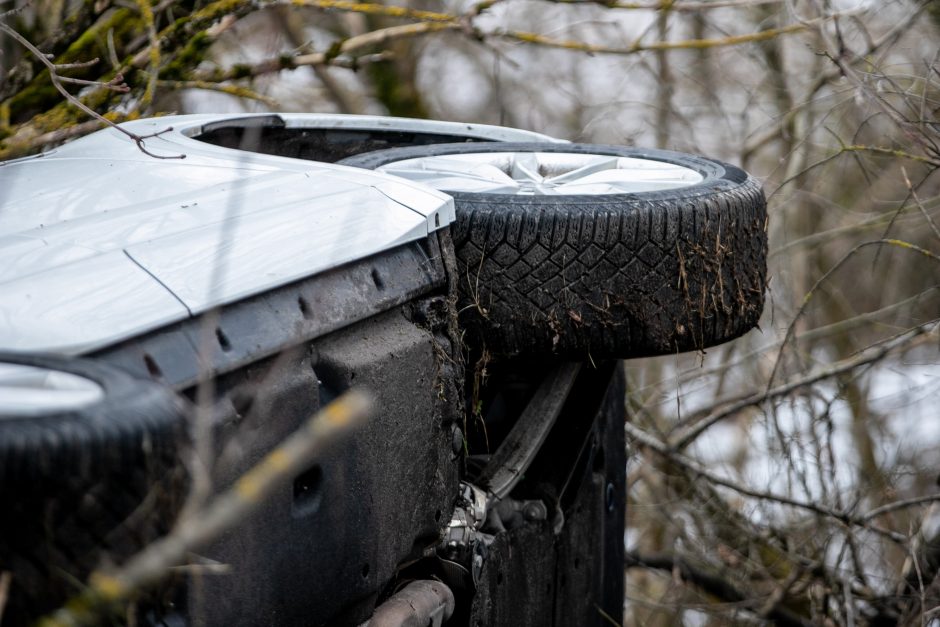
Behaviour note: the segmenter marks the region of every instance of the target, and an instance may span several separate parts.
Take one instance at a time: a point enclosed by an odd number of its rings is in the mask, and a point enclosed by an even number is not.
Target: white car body
[[[559,141],[536,133],[490,126],[363,116],[308,114],[257,115],[188,115],[133,121],[121,127],[145,138],[146,151],[164,158],[148,157],[129,136],[111,127],[38,156],[0,163],[0,350],[70,354],[86,353],[264,291],[427,236],[455,220],[452,198],[425,186],[380,173],[324,163],[225,148],[195,139],[204,131],[231,123],[246,125],[275,118],[287,128],[371,129],[462,135],[488,141]]]

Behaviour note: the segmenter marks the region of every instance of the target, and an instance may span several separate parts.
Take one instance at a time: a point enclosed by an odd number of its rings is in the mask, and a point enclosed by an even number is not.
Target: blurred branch
[[[139,110],[146,110],[152,102],[155,94],[161,62],[161,53],[154,19],[154,15],[150,0],[135,0],[140,11],[150,44],[149,49],[149,73],[146,87],[140,101],[135,107]]]
[[[794,117],[798,115],[801,109],[813,104],[815,95],[822,89],[841,76],[841,70],[837,68],[821,74],[807,90],[802,103],[797,105],[777,120],[775,124],[764,132],[750,138],[745,144],[742,150],[742,160],[747,161],[753,153],[772,141],[778,139],[784,131],[792,125]],[[848,62],[852,64],[864,63],[866,59],[894,43],[917,23],[923,10],[923,4],[918,9],[914,11],[880,38],[869,45],[865,50],[858,53]]]
[[[754,594],[746,594],[726,579],[706,572],[692,565],[679,556],[665,554],[645,555],[629,550],[625,556],[625,568],[646,568],[665,571],[680,577],[684,581],[692,584],[708,594],[724,602],[739,604],[757,615],[758,610],[746,606],[756,598]],[[777,625],[788,627],[811,627],[812,622],[783,608],[771,607],[767,613],[766,618],[772,620]]]
[[[940,501],[940,495],[935,494],[892,502],[874,509],[864,514],[862,518],[866,523],[882,515],[904,509],[929,504]]]
[[[773,257],[788,254],[799,248],[806,248],[819,245],[837,240],[841,236],[853,234],[867,230],[894,224],[917,221],[919,216],[913,213],[903,214],[903,204],[899,210],[903,215],[895,217],[897,212],[887,215],[883,214],[855,223],[819,231],[803,237],[789,241],[781,246],[770,251],[768,256]],[[938,207],[934,206],[928,212],[928,218],[931,211],[936,212]],[[934,205],[940,204],[940,200],[934,199]]]
[[[916,123],[912,123],[883,96],[871,87],[857,72],[853,64],[848,61],[849,57],[859,57],[849,49],[836,20],[834,35],[825,28],[819,27],[819,35],[826,44],[828,49],[825,54],[846,78],[890,119],[895,123],[908,140],[918,145],[926,152],[940,155],[940,149]],[[819,12],[823,12],[826,7],[818,0],[811,0]]]
[[[240,522],[269,497],[273,490],[288,482],[338,437],[363,422],[371,411],[373,401],[363,392],[351,391],[332,402],[309,419],[307,423],[264,457],[259,463],[237,480],[231,489],[217,497],[201,510],[180,521],[170,535],[150,545],[131,559],[122,567],[112,572],[95,572],[90,576],[87,589],[55,613],[39,622],[40,627],[70,627],[98,625],[103,612],[167,576],[173,567],[183,564],[190,552],[204,546]]]
[[[876,146],[856,145],[847,145],[841,147],[840,152],[829,158],[834,158],[839,154],[847,152],[866,152],[883,156],[889,156],[909,160],[934,166],[940,168],[940,159],[916,155],[902,150]]]
[[[901,349],[907,349],[933,339],[938,327],[936,320],[916,327],[890,340],[874,346],[851,358],[837,362],[831,366],[773,388],[752,394],[731,404],[719,403],[703,418],[693,426],[688,426],[676,436],[672,438],[668,448],[672,450],[681,450],[687,447],[705,431],[719,422],[749,407],[755,407],[771,400],[788,396],[796,391],[813,385],[817,383],[877,362],[893,351]]]
[[[596,54],[629,55],[645,51],[690,50],[724,47],[764,41],[781,36],[806,30],[808,26],[801,24],[793,24],[785,27],[770,29],[754,33],[717,38],[673,41],[661,41],[646,43],[638,41],[628,47],[615,47],[591,44],[573,40],[561,40],[530,32],[507,30],[498,30],[482,34],[483,38],[495,36],[535,45]]]
[[[388,17],[410,19],[426,22],[452,22],[457,20],[458,16],[452,14],[414,9],[409,7],[395,6],[376,3],[355,2],[344,0],[289,0],[285,2],[275,2],[284,6],[300,6],[330,10],[344,11],[370,15],[377,15]]]
[[[13,147],[20,150],[10,151],[15,154],[18,152],[28,152],[33,149],[49,145],[59,144],[69,140],[83,136],[110,124],[110,121],[102,122],[96,118],[88,121],[67,126],[29,138],[24,145]]]
[[[87,115],[117,130],[134,141],[140,151],[154,158],[161,159],[182,159],[186,155],[157,155],[146,149],[145,140],[162,134],[165,130],[150,135],[142,136],[125,129],[91,109],[78,98],[69,93],[63,86],[58,73],[59,67],[18,32],[4,23],[0,21],[0,32],[6,33],[22,45],[45,65],[49,71],[49,77],[56,90],[72,105],[79,109]],[[130,89],[123,83],[123,76],[119,73],[109,81],[96,83],[99,87],[117,92],[126,93]]]
[[[149,67],[145,85],[134,103],[133,115],[150,105],[160,80],[188,82],[204,86],[271,74],[306,66],[312,67],[335,66],[354,69],[385,57],[372,54],[356,59],[358,54],[374,48],[382,49],[392,42],[445,31],[461,32],[478,40],[502,39],[593,54],[629,55],[647,51],[665,52],[670,50],[703,49],[765,41],[814,26],[816,21],[721,38],[674,41],[636,42],[626,47],[605,46],[579,41],[555,39],[546,35],[518,30],[476,30],[473,23],[476,17],[498,2],[494,0],[479,1],[461,15],[371,2],[355,2],[347,0],[274,0],[217,0],[172,21],[161,30],[157,30],[156,15],[149,0],[135,0],[140,15],[132,17],[145,32],[145,38],[126,39],[123,50],[115,49],[111,28],[106,30],[113,63],[124,55],[123,67],[142,69]],[[196,69],[212,42],[237,19],[268,6],[303,7],[414,21],[357,35],[335,42],[325,51],[293,56],[284,55],[250,64],[238,64],[226,69]],[[53,117],[40,113],[3,131],[12,138],[0,153],[9,158],[41,147],[36,138],[48,138]],[[81,98],[66,97],[88,115],[107,106],[114,106],[114,100],[94,95],[92,106],[81,104],[92,97],[88,93]],[[691,11],[711,7],[712,3],[679,3],[648,3],[665,11]],[[41,111],[55,104],[46,94],[36,89],[37,97],[19,98],[33,110]],[[82,78],[83,84],[107,88],[118,79],[92,81]],[[714,4],[731,7],[749,4],[735,0]],[[225,88],[221,90],[238,96],[239,89]],[[104,32],[107,25],[103,22],[94,27]],[[135,139],[145,151],[143,142]],[[379,49],[378,55],[388,52]]]
[[[911,197],[925,220],[938,240],[940,240],[940,230],[934,222],[930,214],[926,209],[920,199],[915,186],[911,182],[906,170],[902,165],[901,171],[905,184]]]
[[[810,502],[796,499],[780,494],[754,489],[712,473],[696,462],[678,452],[672,447],[628,422],[625,422],[626,433],[643,446],[649,448],[670,461],[713,484],[727,488],[743,495],[800,509],[835,520],[840,523],[865,527],[896,542],[903,542],[907,539],[904,535],[870,525],[870,521],[885,512],[881,510],[890,506],[879,508],[863,516],[857,516],[845,511],[840,511]],[[885,511],[891,511],[920,504],[940,501],[940,494],[920,498],[913,502],[903,502],[893,503],[894,507]]]
[[[864,242],[855,246],[825,272],[805,295],[801,304],[789,324],[767,383],[768,389],[772,385],[781,363],[784,349],[794,335],[796,324],[804,313],[807,306],[821,286],[850,259],[860,250],[873,246],[891,246],[915,252],[933,261],[940,263],[940,256],[908,242],[894,239],[880,239],[875,241]],[[920,333],[924,332],[925,327],[933,323],[914,328],[910,333],[916,332]]]
[[[388,43],[397,39],[408,38],[448,30],[456,30],[462,27],[457,23],[419,22],[380,29],[356,36],[334,43],[328,51],[294,56],[284,56],[249,65],[237,65],[227,69],[198,71],[194,73],[193,80],[208,82],[220,82],[257,76],[305,66],[350,64],[337,59],[340,55],[349,54]]]
[[[572,4],[576,5],[597,4],[605,8],[616,9],[681,12],[696,13],[706,10],[724,8],[740,8],[776,4],[783,4],[786,0],[717,0],[713,2],[684,2],[677,0],[661,0],[654,2],[629,2],[613,0],[547,0],[557,4]]]
[[[864,313],[798,334],[793,340],[797,342],[817,340],[848,332],[859,327],[876,322],[884,315],[906,310],[910,307],[928,298],[926,294],[935,295],[940,294],[940,286],[933,286],[924,292],[876,310]],[[760,356],[769,351],[779,349],[783,340],[767,344],[746,353],[734,360],[709,368],[690,368],[680,372],[678,384],[684,383],[691,379],[700,380],[741,366],[748,361]],[[711,409],[700,410],[686,416],[686,422],[690,424],[706,416],[714,409],[714,404]],[[677,381],[665,380],[632,390],[636,392],[662,385],[675,385]],[[730,398],[723,398],[722,403],[739,401],[750,396],[748,393]]]
[[[470,31],[469,14],[461,16],[432,12],[407,10],[369,3],[342,2],[331,0],[298,0],[301,5],[319,8],[331,8],[354,12],[364,12],[396,17],[421,17],[422,21],[380,29],[334,42],[328,51],[294,56],[282,56],[252,64],[240,64],[227,69],[197,71],[192,78],[199,81],[218,82],[248,78],[308,66],[339,65],[339,56],[353,54],[362,50],[387,44],[392,41],[411,38],[444,31]],[[495,37],[543,46],[597,54],[629,55],[647,51],[660,51],[731,46],[770,39],[803,30],[809,27],[800,23],[785,27],[766,30],[756,33],[722,38],[644,43],[638,41],[626,48],[603,46],[570,40],[559,40],[535,33],[514,30],[472,31],[473,36],[484,40]]]
[[[279,105],[275,99],[243,86],[228,84],[224,85],[207,81],[191,80],[187,81],[179,80],[158,80],[155,85],[173,90],[194,89],[212,91],[226,94],[234,97],[259,101],[272,108],[277,108]]]
[[[806,167],[801,171],[784,179],[768,197],[771,197],[778,193],[781,189],[790,183],[796,181],[805,174],[814,169],[832,161],[845,154],[858,153],[868,153],[904,159],[933,166],[940,167],[940,159],[912,154],[902,150],[884,147],[857,145],[847,145],[843,144],[837,152],[822,158]]]

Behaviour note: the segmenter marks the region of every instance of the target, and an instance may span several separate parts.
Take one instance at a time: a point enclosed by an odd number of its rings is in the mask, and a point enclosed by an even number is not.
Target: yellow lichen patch
[[[291,459],[289,455],[284,451],[280,449],[276,449],[269,454],[265,460],[265,465],[269,465],[272,469],[279,471],[289,468]]]
[[[349,410],[346,405],[340,402],[336,402],[324,409],[324,415],[323,419],[333,426],[343,426],[349,422],[351,415]]]
[[[425,21],[438,21],[449,22],[457,20],[458,16],[444,13],[414,9],[406,7],[386,5],[375,3],[354,2],[346,0],[290,0],[291,4],[302,7],[311,7],[330,10],[336,10],[369,14],[374,14],[397,18],[414,19]]]
[[[257,471],[245,475],[236,483],[235,490],[238,496],[245,501],[252,501],[256,500],[261,491],[262,483],[259,478]]]
[[[121,581],[114,577],[101,573],[96,572],[91,575],[90,580],[91,585],[103,600],[110,601],[121,598],[126,592],[126,587]]]

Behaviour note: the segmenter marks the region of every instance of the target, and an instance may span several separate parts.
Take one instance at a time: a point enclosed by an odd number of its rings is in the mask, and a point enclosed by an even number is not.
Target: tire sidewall
[[[520,143],[484,145],[445,144],[367,153],[344,160],[343,164],[372,169],[413,158],[467,154],[541,152],[598,155],[650,160],[685,167],[703,176],[698,183],[663,190],[607,194],[510,194],[440,190],[455,198],[456,220],[452,227],[457,264],[458,306],[469,346],[482,345],[490,355],[505,357],[520,355],[574,358],[631,358],[703,349],[738,337],[757,324],[762,309],[766,282],[767,232],[766,202],[759,182],[738,167],[707,158],[668,151],[603,145]]]
[[[102,399],[76,409],[55,411],[39,416],[5,416],[0,406],[0,482],[52,479],[56,476],[90,476],[114,464],[131,461],[145,454],[140,445],[163,449],[179,438],[183,429],[184,404],[173,392],[154,382],[137,379],[115,368],[89,360],[49,355],[18,355],[0,354],[0,362],[51,369],[76,375],[92,381],[102,388]],[[38,459],[29,459],[25,454],[32,448],[43,450],[43,455]]]

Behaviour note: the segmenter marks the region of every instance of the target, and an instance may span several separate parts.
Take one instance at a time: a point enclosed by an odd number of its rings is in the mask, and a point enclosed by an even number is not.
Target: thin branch
[[[330,65],[344,65],[355,66],[357,61],[347,62],[339,60],[338,56],[353,54],[362,50],[386,44],[392,41],[438,32],[461,29],[462,25],[458,23],[419,22],[386,28],[358,35],[336,43],[327,51],[288,57],[280,57],[248,65],[237,65],[224,70],[196,71],[193,76],[193,80],[208,82],[220,82],[252,77],[307,66]]]
[[[601,1],[597,3],[606,8],[614,9],[663,11],[697,13],[706,10],[724,8],[741,8],[772,4],[783,4],[785,0],[717,0],[713,2],[681,2],[674,0],[660,0],[656,2]],[[573,4],[580,5],[587,4],[587,0],[547,0],[559,4]]]
[[[629,55],[645,51],[683,50],[704,49],[732,46],[769,40],[781,36],[806,30],[808,26],[801,24],[793,24],[785,27],[770,29],[754,33],[717,38],[674,41],[661,41],[646,43],[638,41],[628,47],[615,47],[591,44],[573,40],[561,40],[530,32],[509,30],[498,30],[482,34],[483,37],[498,37],[515,40],[525,43],[593,54]]]
[[[813,503],[766,491],[757,490],[724,478],[709,471],[693,460],[679,453],[672,447],[652,436],[627,421],[624,427],[628,435],[647,448],[651,449],[665,458],[713,484],[725,487],[743,495],[800,509],[835,520],[841,524],[863,526],[896,542],[904,542],[907,538],[903,535],[892,531],[871,526],[870,521],[873,516],[866,515],[861,517]],[[931,500],[940,500],[940,495],[934,495]]]
[[[146,88],[136,108],[140,110],[146,110],[152,102],[155,95],[161,60],[161,54],[154,17],[153,8],[149,0],[135,0],[145,25],[150,43],[149,50],[149,59],[150,69]]]
[[[847,145],[840,148],[840,153],[847,152],[867,152],[883,156],[887,156],[909,160],[934,166],[940,168],[940,159],[916,155],[902,150],[878,146],[858,145]]]
[[[917,193],[915,186],[912,184],[905,168],[902,165],[901,171],[905,184],[907,187],[910,195],[913,199],[920,212],[930,227],[937,239],[940,240],[940,231],[927,210],[926,210]]]
[[[242,86],[229,84],[223,85],[212,82],[204,81],[195,81],[159,80],[155,82],[157,86],[174,90],[195,89],[219,92],[235,97],[259,101],[272,108],[280,106],[275,99]]]
[[[90,60],[81,62],[61,63],[55,65],[57,71],[60,70],[87,68],[91,67],[97,64],[101,60],[97,57]]]
[[[15,30],[4,23],[0,21],[0,31],[5,32],[22,45],[45,65],[49,71],[50,79],[57,91],[71,104],[93,118],[117,130],[134,141],[140,151],[149,156],[159,159],[184,159],[185,155],[175,155],[163,156],[152,153],[145,147],[145,140],[154,137],[158,136],[171,130],[170,128],[151,134],[142,136],[127,130],[93,110],[66,90],[61,81],[57,71],[57,67],[49,58]],[[120,87],[111,85],[107,83],[98,83],[101,87],[114,90],[121,91]]]
[[[917,506],[940,502],[940,494],[933,494],[896,501],[876,508],[864,514],[862,520],[866,522],[870,521],[884,514]]]
[[[119,93],[127,93],[131,90],[124,82],[124,76],[119,73],[107,82],[86,80],[63,76],[57,76],[58,80],[64,83],[81,85],[86,86],[103,87]]]
[[[17,7],[17,6],[2,13],[0,13],[0,20],[3,20],[9,17],[16,15],[24,10],[29,6],[30,2],[24,2],[21,6]]]
[[[841,69],[837,68],[821,74],[809,88],[803,104],[793,109],[777,120],[776,124],[759,135],[746,142],[742,152],[742,159],[746,160],[755,152],[768,143],[780,137],[784,130],[790,126],[794,117],[799,113],[800,107],[812,103],[814,95],[833,81],[839,78],[841,74]],[[912,27],[917,21],[923,11],[925,5],[921,4],[916,11],[912,11],[905,19],[865,50],[856,55],[849,63],[854,65],[864,62],[880,50],[893,43]]]
[[[768,257],[771,258],[791,252],[794,248],[804,248],[833,241],[839,237],[870,229],[901,223],[906,223],[917,219],[917,215],[913,213],[903,214],[905,205],[901,205],[897,211],[890,214],[878,214],[871,218],[855,223],[814,232],[809,235],[788,241],[779,247],[769,251]]]
[[[844,154],[851,153],[867,152],[880,155],[910,160],[940,168],[940,160],[934,158],[916,155],[897,149],[884,147],[860,145],[847,145],[843,144],[837,152],[822,158],[806,167],[798,173],[783,180],[771,194],[769,194],[768,199],[773,197],[786,185],[798,179],[808,172],[834,160]]]
[[[927,140],[927,136],[911,128],[913,125],[889,102],[874,90],[858,75],[853,64],[846,60],[851,56],[858,56],[847,50],[836,21],[836,41],[833,41],[828,31],[820,25],[818,31],[821,38],[827,45],[831,52],[824,53],[840,71],[841,75],[845,77],[878,106],[881,111],[888,117],[909,140],[921,146],[924,151],[938,153],[937,146]],[[817,0],[812,1],[821,12],[824,6]]]
[[[656,555],[644,555],[631,551],[625,554],[625,568],[646,568],[665,571],[680,576],[682,580],[691,583],[705,592],[726,602],[735,603],[742,603],[755,599],[754,595],[746,595],[725,579],[703,571],[678,556],[662,554]],[[778,625],[786,627],[808,627],[812,625],[810,621],[784,608],[772,607],[766,617]]]
[[[838,376],[879,361],[894,350],[910,347],[931,337],[938,327],[937,321],[931,321],[890,340],[848,359],[843,360],[827,368],[821,369],[804,377],[791,381],[774,388],[752,394],[708,415],[699,422],[673,438],[669,446],[674,450],[682,450],[699,437],[703,432],[724,419],[734,415],[747,408],[761,405],[773,399],[784,397],[799,389],[811,386],[818,382]]]
[[[392,41],[446,31],[468,31],[466,16],[429,12],[431,17],[424,21],[384,28],[336,42],[327,51],[288,57],[282,56],[252,64],[240,64],[224,70],[211,70],[196,72],[192,78],[199,81],[218,82],[254,77],[307,66],[342,65],[339,55],[350,55],[365,49],[383,45]],[[755,33],[716,39],[705,39],[643,43],[639,41],[628,47],[610,47],[569,40],[559,40],[535,33],[511,30],[473,31],[473,35],[483,40],[496,37],[532,44],[594,54],[628,55],[648,51],[660,51],[720,47],[762,41],[808,29],[807,25],[795,24],[786,27],[771,29]],[[299,0],[303,5],[324,8],[340,8],[351,11],[363,10],[384,15],[393,14],[397,17],[405,17],[412,11],[368,3],[335,2],[331,0]]]
[[[298,6],[331,10],[335,10],[388,17],[418,20],[424,22],[452,22],[458,20],[458,16],[452,14],[414,9],[407,7],[361,2],[354,2],[346,0],[290,0],[286,2],[278,2],[273,4],[281,4],[287,6]]]
[[[929,297],[924,295],[940,293],[940,286],[931,286],[916,295],[876,310],[867,312],[826,325],[808,330],[795,336],[794,341],[800,343],[845,333],[862,326],[876,321],[884,315],[905,309]],[[769,351],[779,349],[783,340],[767,344],[744,354],[735,360],[706,369],[698,368],[689,368],[679,373],[679,382],[684,383],[691,379],[701,379],[716,374],[725,372]],[[687,423],[692,423],[711,412],[708,408],[686,416]],[[738,396],[724,399],[722,403],[732,402],[749,397],[749,393]],[[634,391],[639,391],[667,383],[671,385],[673,381],[652,383]]]
[[[768,390],[772,384],[780,366],[785,348],[794,334],[796,325],[805,311],[807,306],[821,286],[850,259],[860,250],[872,246],[881,246],[886,245],[916,252],[940,264],[940,256],[918,246],[901,240],[891,239],[880,239],[859,244],[848,252],[826,272],[816,282],[804,297],[802,302],[789,324],[767,383]]]

